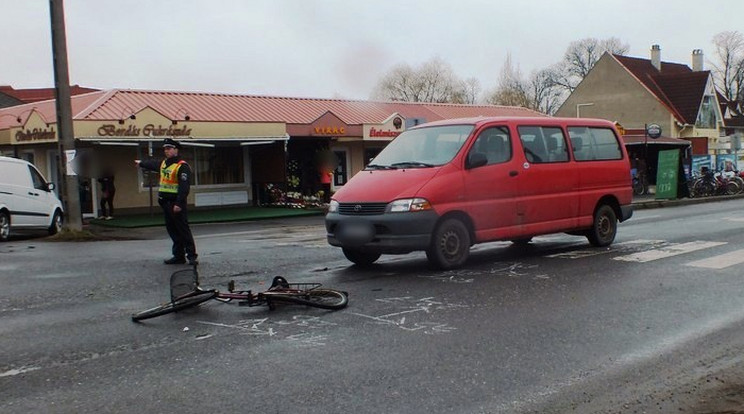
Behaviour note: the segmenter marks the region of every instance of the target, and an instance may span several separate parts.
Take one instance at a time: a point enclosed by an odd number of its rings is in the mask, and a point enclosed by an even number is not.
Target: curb
[[[635,210],[660,208],[699,204],[713,202],[726,201],[744,198],[744,194],[736,194],[736,195],[705,197],[701,198],[665,199],[639,200],[631,203],[634,209]]]

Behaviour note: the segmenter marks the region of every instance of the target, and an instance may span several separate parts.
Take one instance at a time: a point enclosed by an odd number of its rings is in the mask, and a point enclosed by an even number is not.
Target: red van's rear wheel
[[[467,261],[471,244],[470,235],[468,229],[460,220],[454,219],[447,219],[440,224],[436,229],[433,235],[430,248],[426,251],[426,256],[431,263],[442,269],[453,269],[461,266]]]
[[[604,247],[609,245],[615,240],[617,229],[617,217],[614,209],[610,206],[606,204],[602,204],[596,211],[594,217],[594,221],[592,229],[587,233],[587,238],[592,245],[598,247]]]

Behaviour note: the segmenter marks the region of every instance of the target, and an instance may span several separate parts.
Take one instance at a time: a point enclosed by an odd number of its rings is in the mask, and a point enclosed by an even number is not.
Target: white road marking
[[[615,257],[612,259],[615,260],[643,263],[679,255],[726,244],[726,242],[716,242],[695,241],[691,242],[678,244],[672,244],[656,249],[644,251],[623,256]]]
[[[0,373],[0,377],[4,377],[13,376],[33,371],[41,369],[42,368],[37,366],[33,366],[31,367],[21,367],[17,369],[13,369],[5,372]]]
[[[627,247],[641,245],[657,245],[663,243],[663,240],[653,240],[639,239],[618,243],[612,244],[612,248],[608,249],[604,249],[594,248],[590,249],[574,250],[545,256],[552,258],[564,258],[575,259],[613,253],[619,253],[619,251],[627,250]]]
[[[691,262],[686,264],[688,266],[713,269],[721,269],[739,264],[744,263],[744,249],[741,249],[716,256]]]
[[[324,239],[326,236],[326,231],[325,226],[311,226],[295,227],[281,230],[281,236],[277,237],[276,229],[264,229],[228,232],[208,234],[195,236],[195,239],[222,237],[229,237],[251,235],[264,235],[269,236],[269,238],[283,238],[289,236],[317,235],[321,234]]]

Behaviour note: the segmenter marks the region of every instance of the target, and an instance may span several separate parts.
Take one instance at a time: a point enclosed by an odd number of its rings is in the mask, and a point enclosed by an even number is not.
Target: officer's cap
[[[181,147],[180,143],[175,140],[170,138],[166,138],[163,142],[163,147],[173,147],[178,149],[182,148]]]

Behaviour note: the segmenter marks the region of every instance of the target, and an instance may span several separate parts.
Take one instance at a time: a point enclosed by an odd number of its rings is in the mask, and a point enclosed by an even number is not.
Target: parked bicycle
[[[648,192],[648,184],[645,172],[642,172],[635,168],[631,169],[632,182],[632,186],[634,195],[642,195]]]
[[[193,307],[213,299],[223,302],[237,301],[239,306],[261,306],[266,304],[272,311],[279,302],[304,305],[323,309],[336,310],[346,307],[348,303],[348,293],[334,289],[322,288],[320,283],[290,283],[282,276],[275,276],[268,290],[254,293],[250,290],[235,290],[235,283],[232,279],[228,284],[228,292],[222,292],[216,289],[204,290],[199,287],[199,276],[196,266],[192,269],[187,269],[174,272],[170,278],[170,289],[171,297],[170,301],[149,309],[136,313],[131,316],[132,321],[139,321],[155,317]]]
[[[736,173],[732,172],[713,171],[703,167],[700,176],[695,176],[689,183],[690,197],[706,197],[720,195],[732,195],[740,193],[744,190],[744,181]]]

